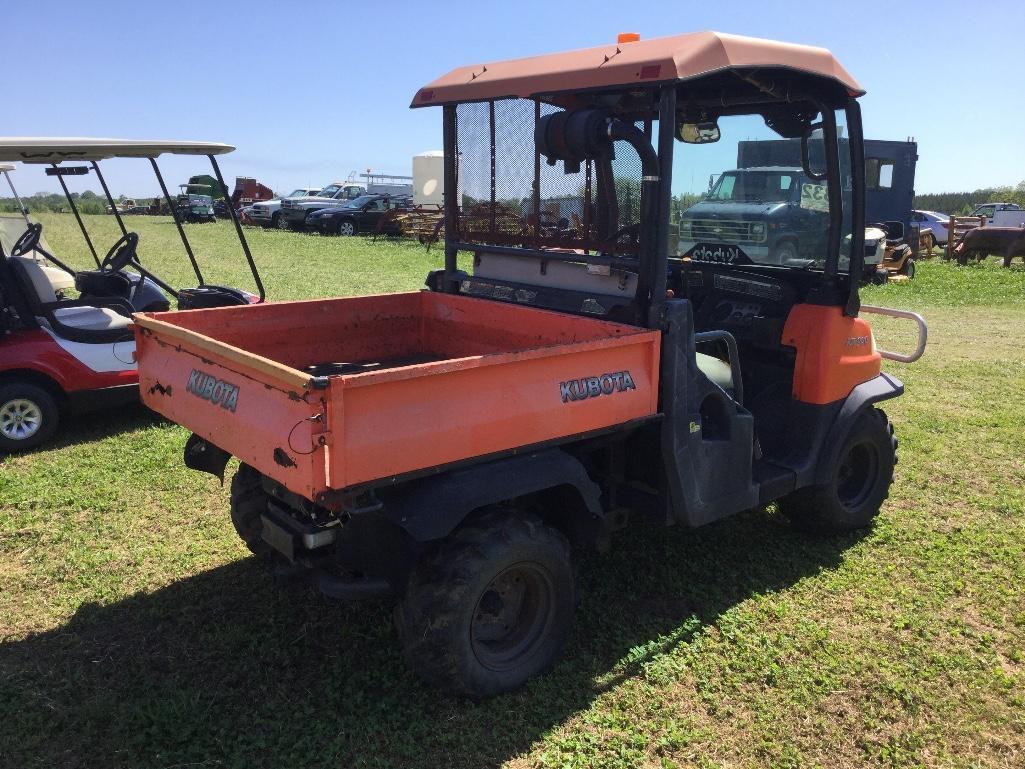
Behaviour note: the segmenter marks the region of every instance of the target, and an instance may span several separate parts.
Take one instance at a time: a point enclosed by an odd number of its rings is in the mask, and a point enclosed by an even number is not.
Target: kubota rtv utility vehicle
[[[142,391],[146,404],[195,432],[186,447],[186,465],[221,475],[232,454],[243,462],[231,484],[231,516],[238,533],[255,555],[308,574],[335,596],[395,595],[399,635],[411,665],[428,680],[477,698],[512,689],[550,666],[568,632],[576,600],[571,549],[602,545],[631,515],[693,527],[772,502],[800,525],[825,531],[870,525],[892,484],[896,441],[879,403],[902,394],[903,384],[887,374],[858,298],[865,272],[864,167],[858,84],[826,50],[713,33],[696,33],[517,60],[458,68],[418,91],[412,107],[441,106],[445,156],[445,268],[428,276],[428,291],[136,316]],[[716,211],[689,258],[669,250],[670,195],[732,164],[737,149],[716,143],[754,138],[760,132],[805,141],[804,185],[799,198],[818,228],[801,228],[817,249],[797,247],[803,258],[785,265],[737,247],[741,219]],[[459,270],[458,253],[472,254],[472,270]],[[837,144],[840,124],[850,141]]]

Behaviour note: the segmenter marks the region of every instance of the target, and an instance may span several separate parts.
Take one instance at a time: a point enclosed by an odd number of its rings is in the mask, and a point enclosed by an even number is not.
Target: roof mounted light
[[[639,33],[633,32],[620,32],[617,37],[617,44],[626,44],[640,41],[641,37]]]

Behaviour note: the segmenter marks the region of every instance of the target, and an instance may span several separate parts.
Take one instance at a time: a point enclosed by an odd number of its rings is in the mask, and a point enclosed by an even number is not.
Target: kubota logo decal
[[[566,381],[560,383],[560,391],[562,402],[577,401],[637,388],[629,371],[618,371],[605,374]]]
[[[217,378],[199,370],[194,369],[190,373],[186,387],[187,391],[227,410],[235,412],[238,400],[239,390],[238,386]]]

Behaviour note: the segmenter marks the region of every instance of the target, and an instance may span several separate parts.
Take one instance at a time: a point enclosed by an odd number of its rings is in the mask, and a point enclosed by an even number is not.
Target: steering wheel
[[[37,223],[28,224],[28,226],[24,233],[20,236],[11,249],[11,256],[21,256],[34,250],[39,243],[41,237],[42,225]]]
[[[139,238],[138,234],[134,232],[128,232],[121,237],[110,249],[105,256],[99,269],[114,272],[123,269],[136,258],[136,251]]]

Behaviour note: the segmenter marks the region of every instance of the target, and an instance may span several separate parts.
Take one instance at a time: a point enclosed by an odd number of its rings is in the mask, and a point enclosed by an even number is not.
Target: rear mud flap
[[[208,473],[218,478],[223,486],[226,466],[231,457],[229,453],[221,449],[195,434],[191,434],[184,447],[184,463],[188,468]]]

